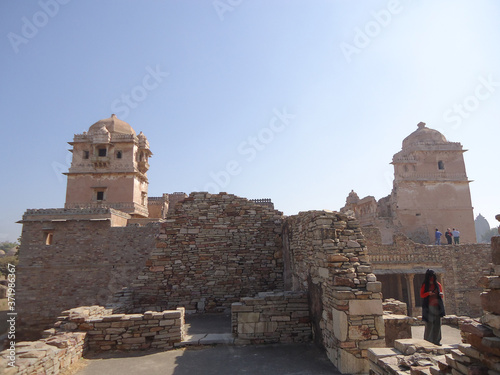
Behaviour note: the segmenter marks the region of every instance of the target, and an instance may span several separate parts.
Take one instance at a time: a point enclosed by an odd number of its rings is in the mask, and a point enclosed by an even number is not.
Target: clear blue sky
[[[220,190],[249,198],[272,198],[276,208],[288,215],[311,209],[339,210],[352,188],[362,197],[372,195],[378,199],[391,193],[393,172],[391,159],[401,148],[401,142],[422,121],[468,149],[465,156],[475,214],[482,213],[493,227],[497,225],[493,215],[500,213],[498,151],[500,112],[500,2],[493,0],[306,1],[230,0],[211,1],[53,0],[29,1],[5,0],[0,3],[0,109],[3,144],[0,149],[3,166],[1,189],[0,241],[17,239],[22,226],[15,223],[27,208],[55,208],[64,206],[66,184],[65,177],[71,155],[67,150],[74,134],[86,131],[93,123],[114,113],[147,136],[154,154],[149,164],[150,196],[180,191]]]

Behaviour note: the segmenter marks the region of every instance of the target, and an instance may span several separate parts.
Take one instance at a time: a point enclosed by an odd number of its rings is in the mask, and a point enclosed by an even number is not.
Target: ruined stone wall
[[[242,298],[240,302],[232,304],[231,308],[232,326],[232,331],[237,337],[236,344],[256,344],[306,342],[311,340],[312,334],[309,313],[309,309],[307,293],[303,292],[288,292],[267,292],[259,293],[255,298],[249,297]]]
[[[63,373],[80,360],[86,351],[86,334],[82,332],[66,332],[37,341],[25,342],[17,342],[15,351],[10,348],[0,352],[0,374],[9,375],[31,375],[36,374],[51,375],[55,375]]]
[[[56,329],[48,330],[56,334],[60,332],[83,332],[87,335],[86,346],[89,350],[96,351],[120,350],[127,351],[154,349],[171,350],[176,343],[180,343],[183,339],[185,328],[185,322],[184,318],[185,312],[183,308],[169,311],[155,312],[150,311],[142,314],[121,314],[89,315],[87,311],[102,308],[96,305],[91,307],[81,307],[65,311],[55,325]]]
[[[215,195],[204,193],[192,193],[189,197],[176,205],[176,210],[168,216],[166,222],[162,224],[156,244],[156,248],[151,254],[138,278],[131,284],[133,312],[149,310],[159,311],[184,307],[190,311],[216,311],[229,309],[232,303],[237,302],[243,297],[253,296],[262,291],[283,290],[283,268],[281,238],[282,213],[251,202],[246,199],[223,193]]]
[[[454,356],[447,361],[457,375],[470,374],[472,369],[477,370],[473,373],[484,374],[496,374],[500,373],[500,236],[494,236],[491,241],[491,246],[493,257],[493,262],[490,274],[481,278],[478,284],[485,290],[481,294],[481,301],[484,312],[480,320],[481,324],[475,321],[466,322],[460,325],[461,332],[464,343],[460,348],[462,356]]]
[[[358,222],[343,214],[325,211],[309,211],[287,218],[284,228],[284,259],[290,259],[287,275],[291,280],[286,283],[296,290],[308,291],[309,296],[313,333],[316,342],[324,346],[328,356],[335,366],[343,373],[368,373],[366,357],[368,347],[378,347],[386,345],[381,296],[381,283],[377,281],[368,261],[368,250]]]
[[[131,279],[137,275],[154,245],[154,238],[159,229],[152,224],[142,227],[110,227],[109,220],[95,221],[87,219],[49,222],[46,216],[40,221],[24,221],[20,254],[20,261],[17,270],[17,301],[16,308],[19,315],[18,330],[19,337],[37,338],[42,330],[51,326],[62,311],[78,306],[99,304],[104,305],[111,301],[113,293],[129,285]],[[49,226],[53,234],[53,245],[46,245],[44,241],[44,231]]]
[[[476,317],[481,315],[481,308],[479,298],[481,288],[477,286],[477,281],[491,261],[491,249],[489,244],[475,244],[443,245],[439,246],[418,244],[412,241],[402,234],[395,235],[393,244],[381,244],[379,228],[362,228],[370,251],[370,259],[375,273],[383,272],[396,273],[405,272],[419,274],[424,274],[427,268],[433,268],[439,271],[445,294],[445,305],[447,314],[462,315]],[[415,285],[416,291],[419,290],[420,285]],[[417,292],[414,298],[420,298]]]

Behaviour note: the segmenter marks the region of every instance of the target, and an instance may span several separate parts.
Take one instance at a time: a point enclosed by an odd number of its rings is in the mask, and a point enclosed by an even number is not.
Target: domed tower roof
[[[359,198],[358,194],[352,190],[351,191],[346,199],[346,205],[350,204],[354,204],[359,202],[360,199]]]
[[[117,118],[115,114],[112,114],[110,118],[100,120],[94,124],[90,127],[88,133],[90,134],[98,132],[103,126],[111,133],[118,133],[125,134],[136,135],[134,130],[128,123]]]
[[[402,146],[403,150],[408,147],[419,143],[434,144],[440,144],[448,142],[444,135],[438,131],[433,129],[427,128],[425,123],[421,122],[418,125],[418,129],[412,133],[403,140],[403,144]]]

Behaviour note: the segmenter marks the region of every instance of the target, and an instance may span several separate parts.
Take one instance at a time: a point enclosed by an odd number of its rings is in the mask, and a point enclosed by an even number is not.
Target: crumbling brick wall
[[[177,204],[174,212],[169,214],[166,222],[162,224],[156,244],[156,248],[151,254],[138,278],[131,285],[132,293],[133,313],[148,310],[160,311],[184,306],[188,311],[216,311],[229,309],[232,303],[237,302],[243,297],[252,296],[264,291],[283,290],[283,269],[281,236],[282,214],[278,211],[229,194],[192,193],[189,197]]]

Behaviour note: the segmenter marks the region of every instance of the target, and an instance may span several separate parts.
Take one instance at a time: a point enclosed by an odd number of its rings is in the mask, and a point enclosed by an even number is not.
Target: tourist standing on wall
[[[425,275],[424,281],[421,287],[420,295],[423,300],[422,307],[422,319],[425,323],[424,340],[428,341],[436,345],[440,345],[441,337],[441,317],[445,316],[445,313],[443,299],[444,294],[443,293],[442,285],[437,281],[435,271],[428,269]]]
[[[455,244],[459,244],[460,231],[459,233],[458,229],[453,228],[452,235],[453,233],[454,243]]]
[[[440,245],[440,242],[442,234],[436,227],[435,236],[435,245]]]
[[[448,245],[449,244],[452,244],[452,240],[453,236],[451,231],[450,228],[447,228],[447,231],[445,232],[445,236],[447,240]]]

